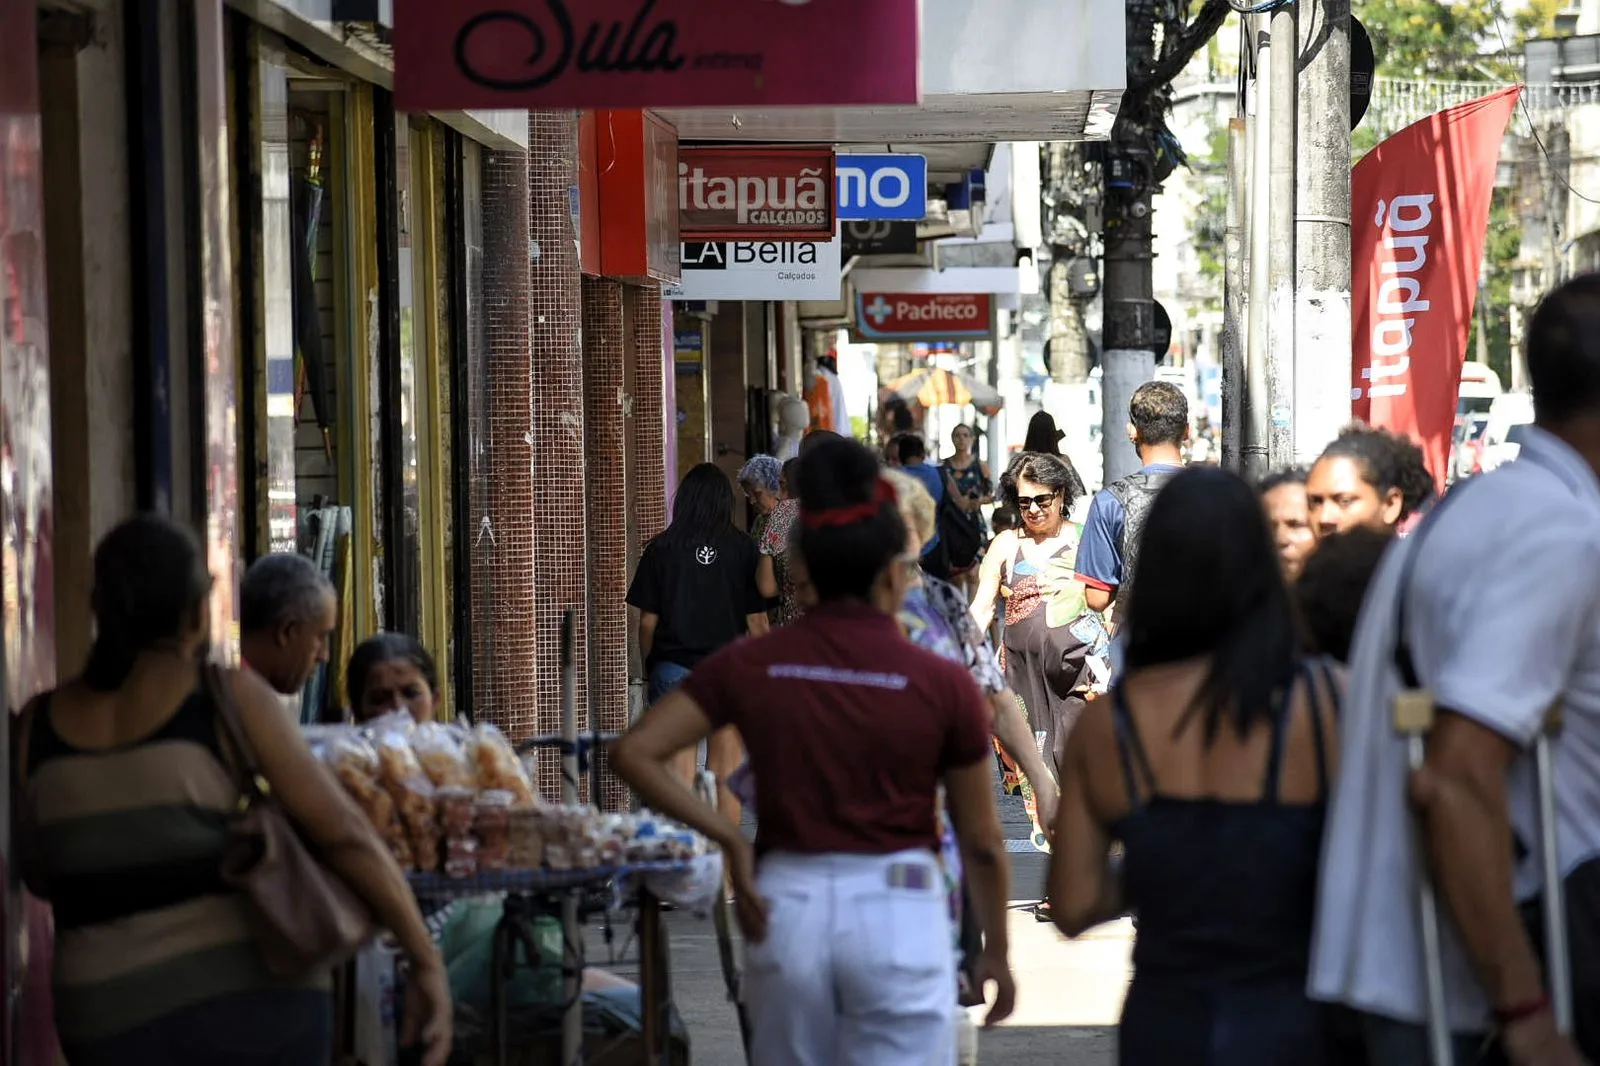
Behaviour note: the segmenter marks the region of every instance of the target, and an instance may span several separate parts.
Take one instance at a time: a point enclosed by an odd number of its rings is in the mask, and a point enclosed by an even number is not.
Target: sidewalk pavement
[[[981,1033],[979,1063],[999,1066],[1112,1066],[1115,1062],[1115,1028],[1130,974],[1132,924],[1126,920],[1101,927],[1075,941],[1065,941],[1052,926],[1038,922],[1027,909],[1042,891],[1046,858],[1026,844],[1029,826],[1019,799],[999,798],[1013,871],[1013,903],[1009,925],[1018,996],[1016,1012],[1003,1025]],[[674,995],[690,1033],[692,1066],[746,1066],[734,1007],[727,998],[711,922],[676,912],[669,917]],[[981,1025],[982,1009],[972,1012]]]

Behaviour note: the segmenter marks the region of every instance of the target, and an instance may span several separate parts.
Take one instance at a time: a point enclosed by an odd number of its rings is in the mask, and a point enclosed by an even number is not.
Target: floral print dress
[[[758,540],[759,552],[773,559],[775,577],[778,587],[779,605],[769,613],[769,619],[774,626],[786,625],[795,621],[804,613],[798,599],[798,586],[791,563],[791,554],[794,550],[793,537],[800,506],[796,499],[779,500],[767,518]]]

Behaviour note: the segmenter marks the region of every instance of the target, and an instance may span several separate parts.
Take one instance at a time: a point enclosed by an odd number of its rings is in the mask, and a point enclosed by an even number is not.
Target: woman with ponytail
[[[419,1044],[422,1066],[443,1066],[450,1052],[451,1010],[445,969],[398,867],[353,801],[320,767],[274,691],[254,672],[206,666],[211,578],[193,533],[167,519],[147,514],[123,522],[103,539],[94,557],[95,642],[82,675],[31,701],[18,718],[14,773],[18,846],[25,883],[55,909],[54,996],[57,1029],[69,1066],[313,1066],[330,1062],[334,1032],[328,973],[310,972],[286,978],[269,970],[253,933],[250,903],[223,878],[222,863],[238,801],[239,756],[218,716],[232,713],[274,798],[332,870],[367,903],[379,924],[393,931],[411,960],[404,1044]]]
[[[613,765],[646,804],[697,829],[720,845],[730,867],[737,913],[747,944],[745,986],[752,1027],[751,1061],[759,1066],[921,1066],[954,1060],[955,960],[938,857],[937,797],[943,785],[985,943],[974,976],[997,987],[989,1024],[1009,1016],[1014,1001],[1006,931],[1007,873],[987,756],[991,712],[966,668],[908,643],[895,618],[916,566],[894,490],[871,451],[852,441],[818,443],[799,461],[799,548],[817,603],[793,625],[724,649],[702,663],[680,688],[657,703],[614,748]],[[665,764],[674,753],[728,724],[740,729],[756,781],[757,838],[753,850],[735,827],[684,789]]]

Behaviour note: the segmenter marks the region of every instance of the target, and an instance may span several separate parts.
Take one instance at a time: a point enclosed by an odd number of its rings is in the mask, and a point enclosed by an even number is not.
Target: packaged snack
[[[507,815],[508,845],[507,864],[513,869],[535,869],[545,864],[544,812],[540,808],[529,806],[511,808]]]
[[[436,812],[436,789],[422,769],[411,747],[408,735],[397,730],[388,730],[377,735],[375,745],[379,768],[379,779],[394,802],[408,838],[417,868],[427,872],[437,870],[439,865],[439,833]]]
[[[477,772],[466,750],[464,731],[438,723],[419,724],[411,734],[411,746],[423,771],[436,787],[474,789],[477,785]]]
[[[478,785],[481,789],[511,792],[517,805],[535,803],[535,795],[530,778],[517,757],[514,749],[501,732],[493,725],[485,723],[475,727],[472,733],[472,751],[477,770]]]
[[[446,841],[444,849],[443,871],[447,877],[462,878],[474,876],[479,870],[478,846],[475,840],[469,837],[451,838]]]
[[[513,797],[509,792],[491,790],[478,795],[475,806],[473,831],[478,843],[478,861],[480,869],[488,870],[503,869],[510,865],[510,820]]]
[[[447,838],[466,837],[472,835],[476,813],[474,792],[467,788],[445,787],[437,790],[436,795],[438,804],[437,815],[441,830]]]

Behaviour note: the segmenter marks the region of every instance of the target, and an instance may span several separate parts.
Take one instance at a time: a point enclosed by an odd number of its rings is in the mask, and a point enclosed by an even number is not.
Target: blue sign
[[[839,155],[836,159],[837,191],[837,218],[842,221],[920,221],[925,217],[927,193],[927,164],[925,156],[883,154],[879,155]]]

